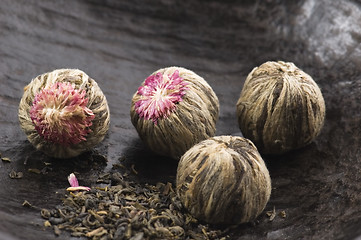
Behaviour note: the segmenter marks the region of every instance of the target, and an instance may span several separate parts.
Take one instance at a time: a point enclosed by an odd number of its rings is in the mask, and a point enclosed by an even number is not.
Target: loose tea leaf
[[[26,200],[25,200],[22,205],[22,206],[27,207],[31,207],[29,208],[33,207],[32,204],[31,204]]]
[[[21,172],[17,172],[13,170],[9,173],[9,177],[13,179],[19,179],[23,178],[23,173]]]
[[[0,159],[4,162],[11,162],[11,159],[7,157],[3,157]]]
[[[45,221],[44,222],[44,227],[48,227],[52,226],[50,222],[47,220]]]
[[[33,168],[29,168],[28,171],[29,172],[37,174],[41,174],[41,170]]]
[[[90,239],[180,239],[188,238],[199,239],[226,239],[228,229],[222,229],[213,228],[208,225],[201,224],[184,210],[175,192],[172,183],[143,184],[132,181],[123,175],[117,172],[106,176],[101,176],[103,180],[109,179],[117,179],[117,185],[100,188],[93,188],[89,191],[83,191],[66,193],[64,198],[62,204],[51,210],[41,209],[41,216],[52,224],[55,234],[60,235],[62,230],[69,231],[72,237],[86,237]]]
[[[61,233],[61,232],[58,226],[54,226],[54,231],[55,235],[59,236]]]
[[[287,216],[285,211],[281,211],[280,213],[279,211],[279,216],[283,218],[287,218],[285,217]]]
[[[138,173],[135,168],[135,166],[133,163],[131,166],[131,169],[134,174],[138,174]]]
[[[41,209],[41,216],[45,219],[49,219],[51,216],[51,214],[49,210],[45,209]]]
[[[272,211],[267,211],[266,214],[269,218],[269,221],[273,221],[276,216],[275,206]]]
[[[92,231],[87,233],[88,234],[85,234],[86,237],[101,236],[107,233],[107,231],[102,227],[100,227]]]

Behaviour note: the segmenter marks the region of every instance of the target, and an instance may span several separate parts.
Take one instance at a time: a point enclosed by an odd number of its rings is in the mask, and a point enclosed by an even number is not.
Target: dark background
[[[61,203],[61,199],[68,184],[66,178],[69,173],[76,171],[83,186],[94,185],[98,175],[111,169],[113,164],[125,159],[126,165],[134,164],[139,173],[139,181],[154,183],[158,181],[174,181],[176,163],[170,159],[158,157],[148,152],[141,143],[130,121],[129,113],[131,97],[143,80],[156,69],[174,65],[189,68],[206,79],[219,97],[221,109],[216,135],[240,134],[235,114],[235,108],[244,80],[252,68],[270,60],[290,61],[311,75],[320,87],[325,99],[327,110],[324,128],[318,138],[309,146],[282,156],[265,158],[272,180],[272,196],[265,210],[285,211],[286,219],[277,215],[271,222],[263,212],[256,225],[245,224],[233,230],[232,239],[354,239],[361,234],[361,173],[361,2],[348,0],[256,1],[191,1],[160,0],[148,1],[92,1],[2,0],[0,7],[0,151],[3,157],[10,157],[11,163],[0,162],[0,239],[60,239],[69,237],[66,233],[58,238],[49,230],[44,229],[39,209],[44,207],[51,208]],[[24,86],[38,75],[59,68],[79,68],[96,80],[108,99],[111,113],[111,124],[108,136],[94,151],[71,160],[53,160],[34,150],[19,127],[17,113]],[[25,173],[23,179],[10,179],[9,174],[12,170]],[[26,200],[35,207],[29,209],[21,205]],[[42,169],[39,175],[29,169]],[[102,155],[106,157],[107,163],[102,163]]]

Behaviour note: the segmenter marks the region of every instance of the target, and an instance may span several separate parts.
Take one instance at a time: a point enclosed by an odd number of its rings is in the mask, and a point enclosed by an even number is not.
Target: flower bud
[[[67,158],[74,157],[90,149],[103,140],[109,128],[109,108],[105,96],[95,81],[83,72],[76,69],[59,69],[38,76],[29,83],[24,89],[24,93],[19,105],[19,119],[21,127],[34,147],[52,157],[59,158]]]
[[[191,71],[180,67],[169,67],[157,71],[148,77],[141,85],[133,96],[130,113],[132,122],[136,129],[140,137],[151,150],[158,154],[168,156],[177,159],[186,151],[195,144],[214,135],[216,130],[216,123],[219,113],[219,104],[217,96],[209,85],[203,78]]]

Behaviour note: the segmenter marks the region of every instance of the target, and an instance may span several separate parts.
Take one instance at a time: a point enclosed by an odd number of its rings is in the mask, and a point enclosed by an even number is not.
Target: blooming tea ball
[[[109,128],[109,110],[106,98],[96,82],[81,70],[73,69],[60,69],[37,76],[24,89],[24,93],[19,105],[19,119],[21,127],[34,147],[52,157],[59,158],[67,158],[74,157],[90,149],[103,140]]]
[[[192,71],[179,67],[167,67],[159,70],[150,75],[142,84],[133,96],[130,110],[131,120],[143,142],[153,151],[158,154],[171,157],[177,159],[195,144],[214,135],[216,130],[216,123],[219,113],[219,102],[216,95],[208,83],[201,77]]]
[[[187,151],[181,158],[178,166],[176,180],[176,188],[178,196],[186,209],[195,217],[208,223],[215,224],[238,224],[248,222],[254,220],[264,209],[270,197],[271,191],[271,181],[268,170],[264,162],[253,143],[249,140],[242,137],[230,136],[217,136],[201,142],[197,144]]]
[[[261,153],[268,154],[281,154],[291,150],[303,147],[310,143],[320,132],[324,122],[325,114],[325,103],[321,91],[313,79],[307,74],[298,68],[292,63],[279,61],[275,62],[269,61],[258,67],[254,68],[248,76],[245,82],[237,104],[237,108],[238,122],[243,135],[253,141]]]

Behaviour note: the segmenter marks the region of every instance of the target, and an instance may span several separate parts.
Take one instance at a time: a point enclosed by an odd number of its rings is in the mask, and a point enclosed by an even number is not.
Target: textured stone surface
[[[0,6],[0,85],[0,152],[11,159],[10,163],[0,162],[0,237],[7,239],[55,239],[53,231],[43,231],[39,210],[26,208],[21,205],[26,200],[37,207],[52,207],[59,204],[60,192],[68,186],[66,176],[73,171],[79,171],[83,185],[90,185],[95,181],[97,173],[109,171],[113,163],[124,157],[129,164],[134,164],[139,173],[140,181],[174,181],[176,164],[167,158],[160,158],[146,151],[130,121],[129,113],[131,98],[139,85],[149,74],[162,67],[177,65],[193,70],[206,79],[218,96],[220,103],[220,118],[217,124],[217,135],[240,134],[235,113],[235,105],[247,74],[255,67],[268,60],[280,60],[293,62],[303,70],[311,75],[321,88],[326,102],[326,116],[325,125],[318,138],[309,146],[279,157],[265,158],[272,180],[272,195],[265,211],[276,211],[277,215],[271,222],[264,213],[255,225],[245,224],[234,230],[231,237],[235,239],[310,239],[351,239],[361,234],[361,188],[360,182],[361,158],[361,24],[361,2],[354,0],[317,0],[289,1],[284,0],[256,1],[185,1],[181,3],[171,0],[146,2],[140,1],[67,1],[3,0]],[[110,131],[104,142],[97,147],[97,151],[109,160],[102,165],[98,154],[86,154],[76,159],[62,161],[50,159],[34,151],[19,127],[17,113],[23,87],[39,74],[58,68],[80,68],[94,78],[107,96],[111,115]],[[44,161],[53,163],[44,175],[27,171],[34,168],[45,169]],[[22,179],[9,179],[10,170],[21,171],[25,174]],[[285,210],[285,219],[277,214]]]

